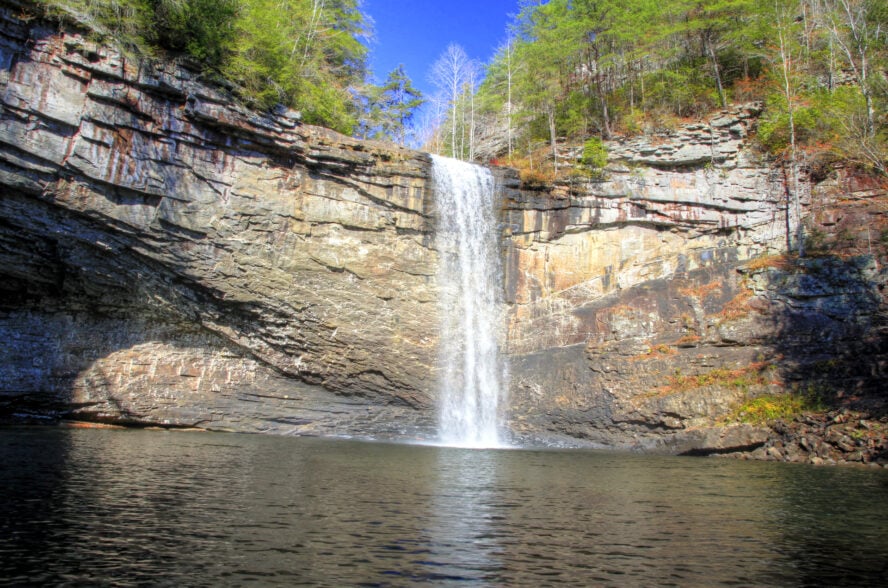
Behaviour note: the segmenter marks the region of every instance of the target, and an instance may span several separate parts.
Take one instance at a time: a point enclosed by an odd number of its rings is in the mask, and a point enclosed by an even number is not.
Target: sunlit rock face
[[[297,112],[263,117],[235,106],[228,96],[197,82],[191,72],[173,65],[147,66],[75,33],[60,34],[1,12],[0,37],[2,116],[0,123],[0,269],[2,273],[0,379],[3,401],[19,412],[57,410],[71,416],[188,426],[295,432],[361,431],[365,421],[406,426],[404,415],[426,418],[421,408],[432,404],[437,316],[435,287],[436,255],[430,246],[429,160],[424,154],[356,141],[323,129],[300,125]]]
[[[805,183],[800,204],[811,246],[822,242],[813,259],[797,264],[766,256],[784,253],[790,241],[794,250],[797,216],[788,205],[783,172],[757,157],[747,140],[759,106],[747,105],[719,113],[709,122],[691,124],[661,136],[610,142],[608,166],[596,181],[577,177],[546,192],[526,190],[510,173],[501,177],[506,189],[506,293],[510,306],[508,346],[511,357],[513,430],[530,438],[555,434],[604,445],[673,452],[719,452],[754,448],[766,442],[768,431],[750,426],[722,426],[742,402],[755,395],[809,390],[865,400],[856,405],[884,413],[885,401],[880,382],[885,377],[884,296],[886,251],[871,235],[884,234],[886,188],[842,173],[830,181]],[[567,152],[565,160],[580,156]]]

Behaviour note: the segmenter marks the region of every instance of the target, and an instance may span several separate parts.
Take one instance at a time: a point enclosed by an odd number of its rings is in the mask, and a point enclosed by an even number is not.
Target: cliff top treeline
[[[761,101],[767,107],[757,136],[763,147],[776,155],[822,155],[841,158],[885,174],[888,155],[888,3],[881,0],[551,0],[545,3],[524,1],[511,27],[510,36],[487,69],[482,82],[475,84],[470,69],[454,61],[449,73],[459,81],[459,91],[444,97],[440,126],[428,140],[428,148],[456,156],[480,160],[508,156],[510,164],[552,172],[552,151],[557,140],[655,133],[676,127],[682,121],[699,119],[731,102]]]
[[[761,147],[775,155],[811,167],[838,159],[888,176],[888,4],[883,0],[675,0],[520,0],[505,43],[486,67],[468,58],[459,46],[448,47],[430,73],[441,94],[435,97],[424,129],[416,129],[427,150],[469,160],[501,160],[548,180],[558,175],[557,142],[587,143],[587,163],[594,167],[604,161],[600,140],[619,135],[656,134],[705,115],[732,102],[760,101],[766,106],[757,137]],[[113,37],[141,54],[173,53],[187,55],[206,72],[231,84],[244,101],[265,108],[280,104],[300,110],[305,121],[364,137],[386,136],[403,143],[414,112],[423,100],[401,68],[391,73],[381,88],[368,83],[366,40],[370,33],[369,19],[362,11],[360,0],[18,0],[44,17],[74,20]]]
[[[369,32],[368,20],[359,9],[359,0],[26,0],[19,3],[47,18],[78,22],[111,37],[141,55],[168,53],[188,55],[202,69],[233,84],[241,98],[261,108],[282,104],[300,110],[305,121],[349,133],[353,131],[358,119],[357,101],[352,89],[363,84],[367,71],[367,49],[362,40]]]

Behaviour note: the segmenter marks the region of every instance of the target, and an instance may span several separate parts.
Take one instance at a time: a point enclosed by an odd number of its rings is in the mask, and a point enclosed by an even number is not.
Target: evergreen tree
[[[399,65],[396,69],[389,73],[385,82],[382,86],[379,101],[379,106],[381,110],[381,125],[383,133],[401,145],[405,144],[412,119],[416,111],[425,101],[420,91],[414,87],[403,66]]]
[[[716,88],[720,105],[724,108],[727,104],[726,83],[721,56],[737,47],[745,37],[747,29],[754,20],[756,13],[756,0],[708,0],[704,2],[697,0],[673,0],[675,9],[680,17],[676,22],[673,33],[686,36],[692,42],[686,49],[695,49],[694,44],[698,45],[699,51],[708,61]]]
[[[235,34],[234,22],[237,17],[240,6],[239,0],[150,0],[153,13],[153,32],[159,45],[172,50],[186,52],[209,67],[218,68],[229,57]]]
[[[300,109],[306,122],[325,125],[349,134],[354,129],[357,114],[351,90],[364,76],[366,68],[366,48],[360,41],[366,26],[356,0],[242,0],[244,6],[237,24],[237,42],[231,59],[223,69],[223,73],[243,86],[247,95],[253,97],[260,105],[269,106],[280,103]]]
[[[268,108],[281,104],[301,110],[307,122],[324,125],[347,133],[352,131],[358,114],[352,91],[365,77],[367,49],[362,42],[368,31],[367,21],[360,9],[360,0],[30,0],[44,8],[47,15],[61,17],[72,14],[91,24],[101,33],[108,33],[132,50],[151,55],[160,49],[190,54],[207,69],[222,75],[234,84],[242,98],[257,106]]]

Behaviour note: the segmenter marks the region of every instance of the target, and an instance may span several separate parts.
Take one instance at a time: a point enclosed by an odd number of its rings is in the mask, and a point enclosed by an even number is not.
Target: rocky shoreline
[[[873,419],[867,415],[842,409],[830,411],[826,413],[801,415],[789,421],[779,421],[771,425],[772,434],[763,446],[750,452],[731,455],[743,459],[749,459],[818,465],[843,465],[854,464],[888,468],[888,417]]]

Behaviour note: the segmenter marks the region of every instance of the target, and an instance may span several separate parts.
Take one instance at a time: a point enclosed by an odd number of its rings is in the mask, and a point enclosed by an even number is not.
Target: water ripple
[[[224,585],[401,586],[405,585],[802,586],[853,586],[881,584],[888,572],[888,477],[884,471],[845,470],[685,458],[656,458],[577,451],[478,451],[323,440],[245,436],[43,429],[4,429],[0,439],[0,585]]]

